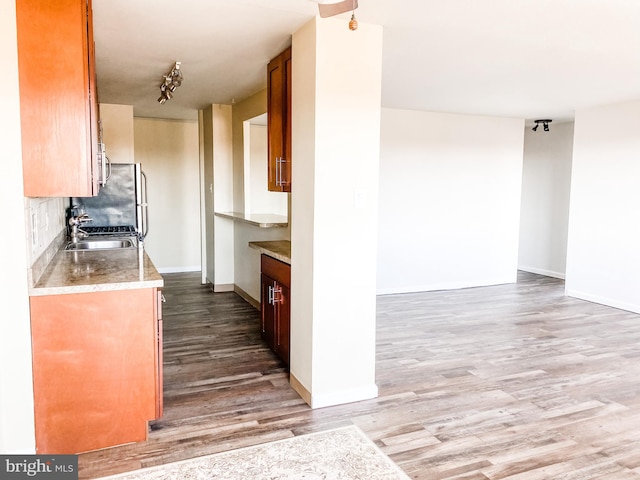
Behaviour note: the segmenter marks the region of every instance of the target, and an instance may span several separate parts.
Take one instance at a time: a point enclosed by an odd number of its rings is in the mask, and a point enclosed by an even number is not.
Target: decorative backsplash
[[[30,281],[35,282],[38,278],[57,250],[60,242],[64,240],[66,231],[65,218],[68,198],[33,198],[25,197],[26,246],[30,271]]]

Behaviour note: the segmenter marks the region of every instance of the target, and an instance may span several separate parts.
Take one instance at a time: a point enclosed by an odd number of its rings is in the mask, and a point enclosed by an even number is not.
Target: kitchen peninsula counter
[[[61,249],[57,252],[36,283],[30,290],[30,296],[36,296],[134,289],[163,287],[163,279],[143,248],[123,248],[121,249],[99,250],[67,251]]]
[[[260,253],[265,254],[290,265],[291,263],[291,242],[288,240],[280,240],[276,241],[261,241],[249,242],[249,247],[253,248],[260,251]]]

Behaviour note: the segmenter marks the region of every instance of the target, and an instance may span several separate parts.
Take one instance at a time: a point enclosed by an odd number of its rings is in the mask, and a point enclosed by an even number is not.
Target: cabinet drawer
[[[290,287],[290,265],[275,259],[265,254],[261,254],[261,272],[287,287]]]

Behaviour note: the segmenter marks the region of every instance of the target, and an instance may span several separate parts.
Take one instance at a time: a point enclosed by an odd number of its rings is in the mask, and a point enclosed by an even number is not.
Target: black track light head
[[[543,130],[546,132],[550,131],[549,130],[549,124],[553,121],[550,119],[542,119],[538,120],[535,120],[535,126],[531,129],[536,132],[540,124],[544,125],[543,126]]]

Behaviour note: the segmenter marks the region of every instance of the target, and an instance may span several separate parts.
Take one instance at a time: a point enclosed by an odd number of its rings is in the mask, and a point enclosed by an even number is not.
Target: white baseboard
[[[634,313],[640,313],[640,305],[623,302],[618,300],[599,296],[583,292],[577,290],[565,289],[565,295],[587,301],[622,310],[628,311]]]
[[[525,266],[518,266],[518,270],[521,270],[527,272],[545,276],[561,279],[565,279],[565,272],[558,272],[539,268],[535,267]]]
[[[515,274],[512,278],[503,278],[490,280],[474,281],[465,281],[427,284],[423,285],[415,285],[376,289],[376,295],[386,295],[408,293],[413,293],[446,290],[453,290],[467,288],[479,287],[515,283],[516,279]]]
[[[346,404],[374,398],[378,397],[378,387],[374,384],[370,386],[336,392],[325,394],[313,394],[296,378],[295,374],[290,373],[290,385],[312,409],[322,408],[332,406]]]
[[[311,408],[314,409],[350,403],[376,398],[378,395],[378,387],[374,383],[373,385],[366,387],[323,394],[311,394]]]
[[[260,300],[255,299],[245,291],[237,285],[233,285],[233,291],[243,298],[244,300],[250,304],[255,308],[260,311],[261,309],[261,305]]]
[[[233,292],[235,287],[234,284],[215,284],[213,287],[213,291],[216,292]]]
[[[183,266],[171,267],[157,268],[158,272],[162,274],[163,273],[176,273],[197,272],[201,272],[201,265],[195,266]]]

